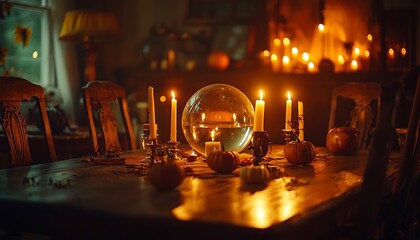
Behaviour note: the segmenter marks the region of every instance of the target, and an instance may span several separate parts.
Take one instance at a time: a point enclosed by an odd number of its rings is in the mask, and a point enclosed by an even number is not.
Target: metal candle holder
[[[269,148],[271,145],[271,141],[268,136],[268,134],[265,130],[260,132],[253,132],[253,139],[251,148],[253,149],[253,161],[254,165],[259,165],[259,164],[264,156],[268,153]]]
[[[152,165],[155,161],[155,158],[159,156],[158,149],[161,145],[158,141],[157,139],[153,139],[149,141],[151,142],[146,144],[147,146],[150,150],[150,159]]]
[[[168,156],[168,160],[178,160],[180,159],[179,154],[180,152],[178,146],[181,143],[177,142],[168,142],[167,150]]]

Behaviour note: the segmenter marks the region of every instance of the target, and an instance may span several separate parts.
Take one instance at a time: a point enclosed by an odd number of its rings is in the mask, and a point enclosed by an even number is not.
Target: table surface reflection
[[[154,189],[138,169],[130,168],[144,158],[143,152],[131,152],[123,154],[128,165],[95,165],[80,159],[73,159],[0,171],[0,210],[2,214],[0,225],[58,236],[96,238],[146,237],[159,239],[169,233],[175,237],[209,239],[214,237],[244,239],[259,237],[266,239],[290,236],[297,238],[322,232],[323,228],[341,219],[357,200],[368,151],[362,151],[352,156],[334,156],[327,153],[324,148],[317,148],[317,157],[310,165],[300,166],[289,164],[282,156],[282,146],[275,145],[267,164],[278,168],[278,174],[265,184],[243,184],[237,174],[218,174],[211,171],[203,161],[181,164],[192,170],[177,189],[169,191],[161,191]],[[388,176],[394,175],[398,164],[399,153],[391,153]],[[308,226],[303,231],[301,226]]]

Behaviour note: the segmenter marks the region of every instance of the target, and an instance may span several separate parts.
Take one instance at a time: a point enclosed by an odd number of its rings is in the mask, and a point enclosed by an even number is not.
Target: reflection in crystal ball
[[[253,106],[247,96],[235,87],[225,84],[212,84],[197,91],[189,100],[184,108],[182,116],[182,128],[185,138],[193,149],[204,155],[206,142],[221,142],[225,151],[241,151],[247,147],[251,139],[252,134],[254,111]]]

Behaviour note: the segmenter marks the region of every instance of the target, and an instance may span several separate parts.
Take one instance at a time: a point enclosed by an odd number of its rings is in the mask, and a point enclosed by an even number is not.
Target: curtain
[[[59,0],[51,1],[52,7],[51,5],[50,25],[53,49],[53,56],[55,67],[56,83],[62,97],[63,101],[62,107],[65,112],[70,124],[74,126],[78,123],[77,115],[80,115],[81,107],[80,101],[81,93],[81,88],[78,63],[77,48],[75,44],[58,40],[65,13],[73,7],[72,1]]]

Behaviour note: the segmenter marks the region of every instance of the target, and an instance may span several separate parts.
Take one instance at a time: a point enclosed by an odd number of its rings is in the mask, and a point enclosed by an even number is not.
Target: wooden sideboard
[[[184,107],[191,96],[201,88],[210,84],[221,83],[232,85],[242,91],[254,105],[256,99],[259,99],[259,90],[263,89],[266,103],[265,118],[265,127],[273,143],[285,143],[281,133],[285,123],[285,103],[287,90],[292,93],[293,107],[293,115],[297,117],[297,101],[303,101],[304,105],[305,125],[305,139],[310,141],[319,146],[325,145],[325,139],[327,131],[330,111],[331,91],[333,87],[348,82],[377,82],[382,83],[397,79],[403,74],[399,72],[363,72],[341,73],[306,73],[302,74],[282,73],[275,73],[268,71],[252,70],[204,71],[146,71],[136,68],[118,70],[116,74],[117,83],[125,87],[130,99],[136,102],[147,102],[147,88],[152,85],[155,89],[156,119],[159,128],[158,133],[163,141],[169,141],[171,89],[175,91],[178,102],[178,123],[177,135],[180,142],[186,142],[182,132],[181,123],[181,118]],[[132,101],[131,106],[132,114],[136,115],[135,106]],[[160,102],[160,96],[166,96],[166,101]]]

